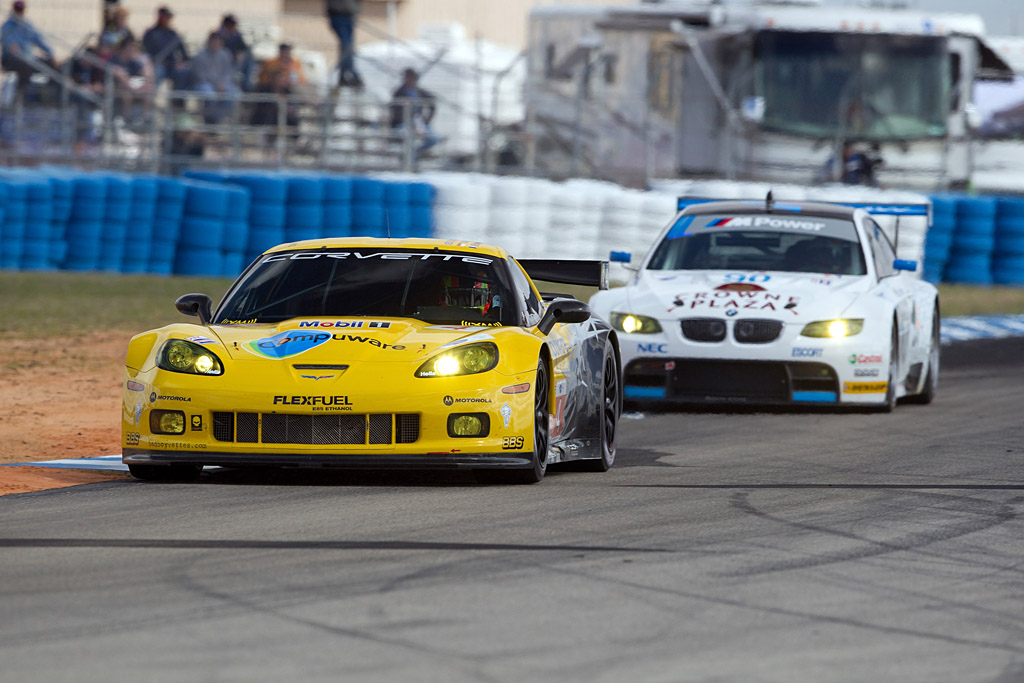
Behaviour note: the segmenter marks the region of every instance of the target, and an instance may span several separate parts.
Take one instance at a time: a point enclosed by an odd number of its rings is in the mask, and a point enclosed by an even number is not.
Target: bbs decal
[[[502,438],[502,450],[521,450],[524,446],[525,440],[523,436],[507,436]]]

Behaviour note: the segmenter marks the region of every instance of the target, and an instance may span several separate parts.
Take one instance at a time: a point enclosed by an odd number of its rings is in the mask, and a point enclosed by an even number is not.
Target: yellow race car
[[[577,461],[582,469],[606,471],[615,459],[617,425],[621,409],[620,358],[615,332],[600,319],[592,318],[586,304],[566,295],[542,295],[532,280],[606,287],[607,263],[596,261],[515,260],[500,248],[467,242],[355,238],[292,242],[267,250],[241,274],[214,312],[210,296],[187,294],[175,301],[179,312],[198,317],[200,322],[173,324],[132,337],[127,353],[122,418],[123,461],[135,477],[147,480],[192,480],[207,466],[240,467],[473,468],[482,481],[540,482],[550,464]]]

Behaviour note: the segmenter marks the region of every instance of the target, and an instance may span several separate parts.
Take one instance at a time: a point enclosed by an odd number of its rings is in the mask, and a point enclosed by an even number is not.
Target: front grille
[[[690,401],[700,402],[711,401],[764,403],[788,403],[810,393],[820,397],[830,393],[838,397],[838,377],[831,367],[823,363],[689,359],[669,358],[656,360],[644,358],[632,361],[625,369],[625,385],[640,388],[647,397],[685,402]]]
[[[768,343],[777,339],[781,333],[783,326],[781,322],[772,320],[744,320],[734,322],[733,335],[737,343]]]
[[[247,443],[324,445],[385,445],[393,443],[414,443],[419,437],[419,416],[415,414],[328,414],[306,415],[271,413],[247,413],[213,412],[214,438],[220,441]]]
[[[726,333],[726,326],[725,321],[715,318],[690,318],[680,320],[682,332],[685,337],[691,341],[706,342],[719,342],[725,339]]]

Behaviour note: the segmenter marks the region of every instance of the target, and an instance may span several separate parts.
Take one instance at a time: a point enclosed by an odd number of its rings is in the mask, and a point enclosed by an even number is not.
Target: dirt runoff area
[[[93,457],[120,453],[120,409],[124,358],[131,332],[110,331],[102,333],[58,335],[32,339],[0,338],[0,465],[70,458]],[[0,495],[40,490],[127,477],[123,473],[32,467],[0,467]]]

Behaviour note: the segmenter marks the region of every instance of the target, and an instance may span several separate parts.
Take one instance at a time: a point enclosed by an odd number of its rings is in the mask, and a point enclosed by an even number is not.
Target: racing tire
[[[547,469],[547,455],[549,440],[550,411],[549,404],[550,382],[546,363],[543,357],[538,362],[536,377],[534,384],[534,397],[533,420],[534,443],[531,468],[500,471],[482,470],[475,472],[475,478],[479,483],[534,484],[542,481]]]
[[[149,465],[129,464],[128,468],[132,476],[143,481],[160,482],[191,482],[198,479],[203,469],[200,465],[177,464],[171,465]]]
[[[937,301],[932,326],[931,343],[925,381],[920,392],[905,399],[906,403],[925,405],[932,403],[937,393],[940,365],[941,333],[941,319]]]
[[[600,441],[602,456],[597,459],[583,460],[579,462],[579,470],[593,472],[607,472],[613,464],[616,457],[617,429],[622,407],[622,399],[620,383],[620,374],[616,355],[610,343],[606,342],[605,347],[602,380],[601,428]]]

